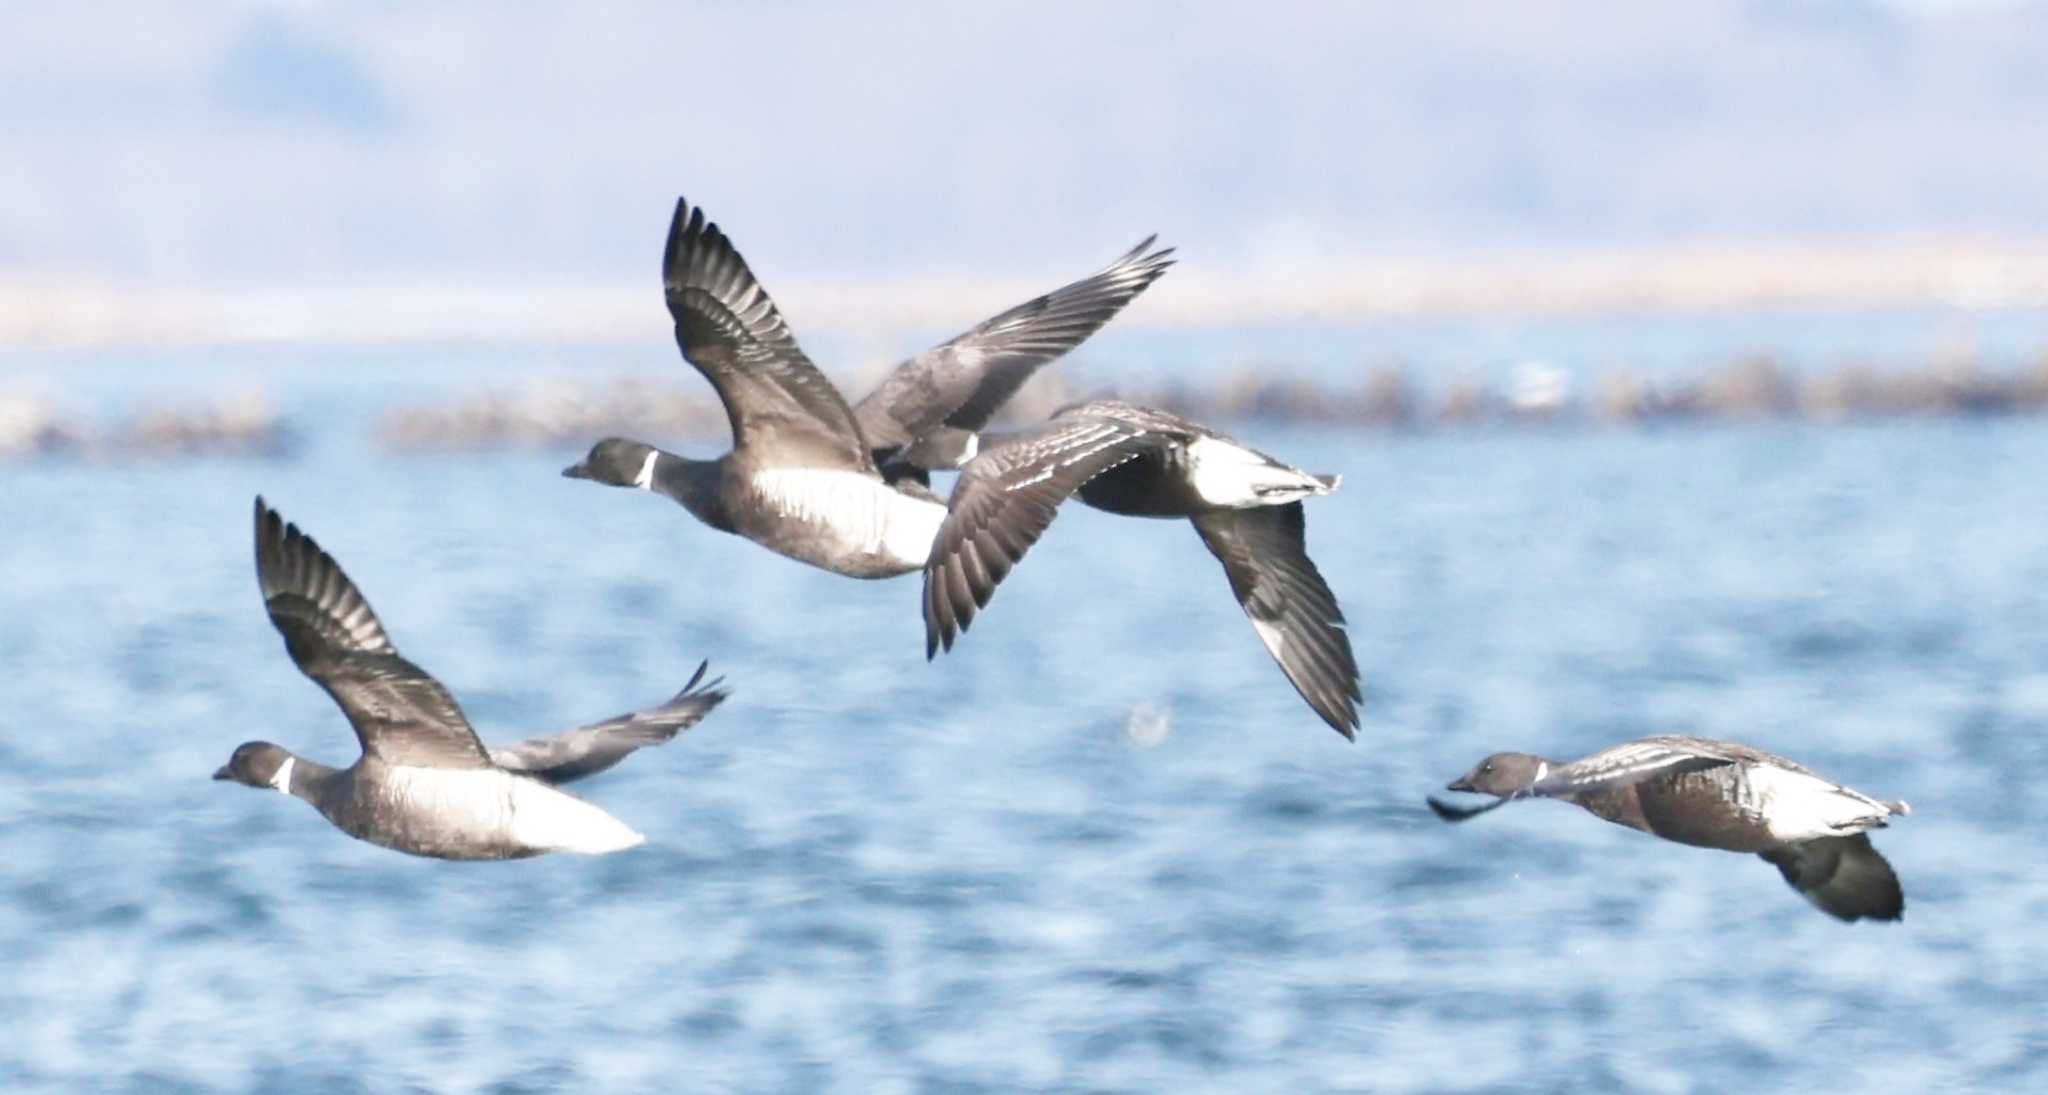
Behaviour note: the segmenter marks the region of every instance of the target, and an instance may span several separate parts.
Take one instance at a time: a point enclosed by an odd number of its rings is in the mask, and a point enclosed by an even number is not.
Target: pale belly
[[[417,855],[457,859],[519,858],[558,850],[600,854],[638,845],[644,838],[594,805],[543,784],[496,769],[449,770],[393,766],[381,769],[382,778],[373,784],[357,781],[352,799],[336,811],[323,810],[338,827],[366,841]]]
[[[891,577],[922,569],[946,512],[944,505],[898,492],[877,479],[850,472],[807,470],[769,470],[755,474],[748,484],[748,504],[735,508],[738,533],[782,555],[844,575],[862,578]]]

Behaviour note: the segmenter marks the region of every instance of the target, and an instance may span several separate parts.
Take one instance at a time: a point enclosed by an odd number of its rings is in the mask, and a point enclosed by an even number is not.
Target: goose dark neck
[[[656,449],[645,489],[670,497],[706,524],[723,531],[732,531],[733,527],[723,501],[724,459],[699,460]]]
[[[285,763],[272,778],[271,785],[279,790],[317,805],[321,795],[339,771],[313,760],[289,754]]]

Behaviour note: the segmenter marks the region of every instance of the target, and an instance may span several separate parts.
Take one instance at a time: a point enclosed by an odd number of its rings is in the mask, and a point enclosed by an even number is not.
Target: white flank
[[[596,806],[532,779],[494,768],[457,770],[415,767],[392,767],[386,780],[408,809],[450,832],[476,838],[505,838],[525,848],[541,851],[568,851],[599,855],[643,844],[645,838]]]
[[[876,479],[847,471],[806,469],[780,469],[761,472],[754,477],[753,487],[781,518],[819,529],[847,550],[869,554],[880,554],[906,566],[923,567],[946,513],[945,505],[904,495]]]
[[[650,451],[637,474],[633,484],[635,488],[651,490],[653,486],[653,475],[656,463],[659,456],[659,451]]]
[[[1548,765],[1547,761],[1539,761],[1535,774],[1531,781],[1531,787],[1543,780],[1548,772]]]
[[[283,793],[290,794],[291,776],[297,758],[289,755],[270,780],[270,786]]]
[[[1282,504],[1329,490],[1317,480],[1303,472],[1278,464],[1262,454],[1220,439],[1204,436],[1186,445],[1189,481],[1198,496],[1210,505],[1235,508]]]
[[[603,854],[623,850],[645,843],[646,838],[595,805],[534,780],[508,776],[513,786],[511,797],[511,833],[515,840],[533,847],[590,854]]]
[[[1813,776],[1769,766],[1749,766],[1744,773],[1741,805],[1760,814],[1773,837],[1789,842],[1849,834],[1867,829],[1884,820],[1888,812],[1885,808],[1839,786]]]

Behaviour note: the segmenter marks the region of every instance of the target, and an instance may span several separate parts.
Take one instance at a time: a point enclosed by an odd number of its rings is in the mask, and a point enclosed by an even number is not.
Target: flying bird
[[[1172,249],[1154,249],[1151,236],[1101,271],[989,318],[965,333],[898,365],[858,406],[851,406],[800,348],[774,304],[725,234],[698,209],[678,200],[664,257],[664,288],[681,352],[710,382],[729,415],[733,449],[715,460],[692,459],[625,437],[604,438],[562,475],[667,495],[714,529],[740,535],[785,556],[854,578],[886,578],[921,569],[946,508],[928,486],[928,471],[956,466],[975,454],[980,429],[1037,369],[1081,343],[1167,270]]]
[[[1461,808],[1431,797],[1428,804],[1443,820],[1459,822],[1521,798],[1552,798],[1574,803],[1603,819],[1682,844],[1756,854],[1777,867],[1786,882],[1824,912],[1843,920],[1900,920],[1904,906],[1903,890],[1890,864],[1873,846],[1867,832],[1911,811],[1906,803],[1881,801],[1820,776],[1793,761],[1745,745],[1686,736],[1655,736],[1617,745],[1568,764],[1517,752],[1495,753],[1446,789],[1498,796],[1492,804]]]
[[[1100,510],[1127,516],[1187,519],[1223,567],[1230,586],[1260,639],[1305,701],[1325,722],[1347,738],[1355,738],[1360,697],[1357,667],[1338,602],[1306,551],[1302,499],[1336,490],[1339,476],[1309,474],[1193,421],[1159,410],[1112,400],[1093,400],[1062,409],[1037,429],[1002,436],[990,435],[961,470],[925,566],[923,599],[927,658],[953,646],[1003,580],[1048,527],[1061,503],[1071,495]]]
[[[264,740],[242,743],[213,777],[290,794],[311,803],[334,827],[365,841],[415,855],[462,860],[518,858],[556,851],[602,854],[636,846],[646,839],[603,810],[555,786],[603,771],[640,747],[663,742],[702,719],[727,697],[717,681],[703,683],[703,664],[680,694],[658,708],[494,749],[481,742],[446,687],[399,653],[367,601],[330,555],[258,498],[255,503],[255,556],[266,611],[298,668],[330,694],[356,732],[363,754],[349,767],[335,769]]]

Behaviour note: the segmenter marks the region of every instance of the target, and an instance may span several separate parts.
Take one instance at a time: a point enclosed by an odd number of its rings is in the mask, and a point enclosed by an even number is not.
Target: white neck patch
[[[295,765],[296,758],[288,755],[286,759],[269,782],[269,786],[285,794],[290,794],[292,772]]]
[[[654,469],[659,455],[658,451],[650,451],[634,480],[633,487],[652,490]]]

